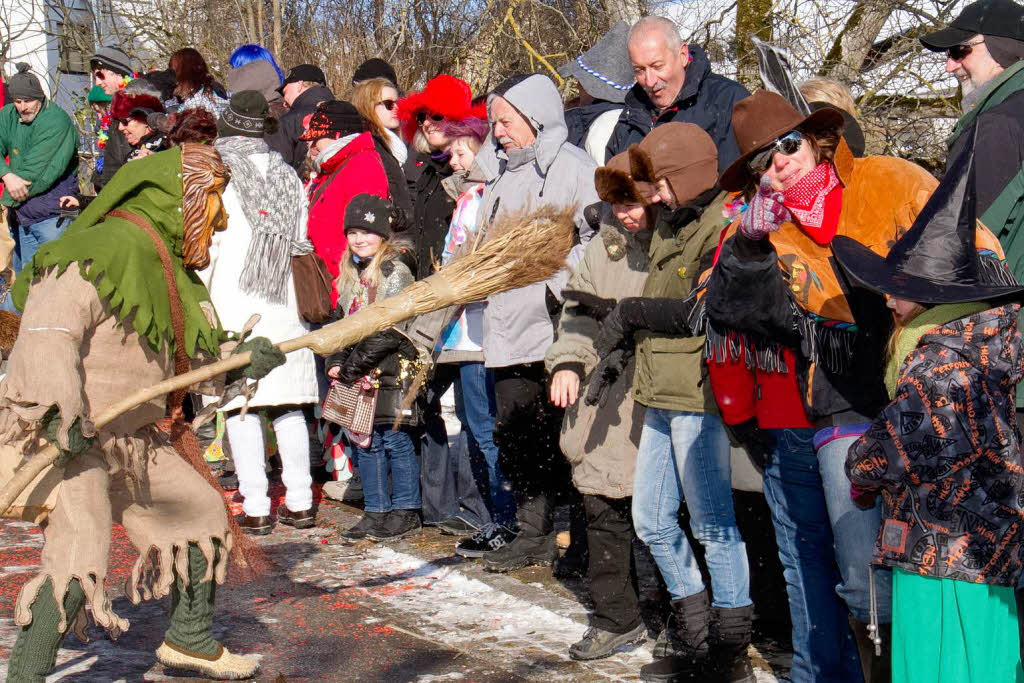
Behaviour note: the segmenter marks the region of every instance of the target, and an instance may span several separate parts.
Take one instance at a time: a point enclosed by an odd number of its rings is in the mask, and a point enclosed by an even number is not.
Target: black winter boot
[[[756,679],[747,651],[751,638],[753,605],[736,608],[723,608],[713,607],[711,613],[709,644],[710,674],[708,679],[725,683],[755,683]]]
[[[514,540],[501,548],[483,555],[484,570],[502,573],[533,565],[551,565],[558,556],[558,552],[553,527],[553,506],[549,496],[543,493],[524,500],[517,509],[517,521],[521,530]]]
[[[645,681],[684,681],[703,682],[707,680],[705,671],[708,657],[709,603],[707,590],[695,595],[671,602],[673,617],[671,624],[674,629],[677,653],[671,656],[657,660],[640,668],[641,679]]]
[[[849,618],[861,663],[865,683],[889,683],[891,679],[891,624],[879,624],[879,630],[881,654],[877,655],[868,624],[855,620],[851,615]]]
[[[31,608],[32,622],[20,629],[8,663],[7,683],[42,683],[55,664],[57,654],[66,633],[58,630],[59,613],[53,593],[52,581],[48,579],[43,583]],[[69,584],[63,602],[68,629],[73,622],[84,601],[84,593],[79,582],[73,579]]]

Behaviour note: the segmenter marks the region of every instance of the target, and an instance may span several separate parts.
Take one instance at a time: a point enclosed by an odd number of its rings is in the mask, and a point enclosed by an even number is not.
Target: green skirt
[[[1012,588],[917,575],[897,568],[893,570],[892,680],[897,683],[1024,683],[1016,602]]]

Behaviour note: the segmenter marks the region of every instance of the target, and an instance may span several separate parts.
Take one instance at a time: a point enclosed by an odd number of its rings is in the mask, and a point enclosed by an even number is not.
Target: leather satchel
[[[314,252],[302,255],[291,256],[292,275],[299,315],[308,323],[323,323],[329,320],[332,312],[331,295],[333,280],[323,260]]]

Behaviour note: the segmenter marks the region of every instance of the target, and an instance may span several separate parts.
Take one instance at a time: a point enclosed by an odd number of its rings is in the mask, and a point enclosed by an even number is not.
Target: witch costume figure
[[[887,297],[896,324],[884,377],[891,402],[876,416],[867,432],[850,446],[846,466],[853,500],[869,506],[880,491],[883,499],[883,516],[874,551],[874,564],[893,569],[892,681],[966,682],[1023,681],[1015,592],[1024,562],[1024,460],[1015,410],[1015,390],[1024,373],[1018,318],[1024,291],[1005,267],[993,268],[993,254],[977,247],[973,161],[969,148],[947,175],[908,232],[896,242],[885,258],[849,238],[836,237],[832,246],[837,260],[859,285]]]
[[[214,584],[224,582],[233,538],[221,495],[176,450],[154,424],[165,416],[165,397],[146,403],[97,430],[89,419],[120,399],[182,371],[181,363],[219,355],[220,332],[205,288],[191,271],[206,266],[212,232],[226,225],[220,195],[228,180],[228,172],[214,147],[188,144],[136,161],[118,173],[61,238],[44,246],[20,275],[12,294],[24,314],[5,378],[0,384],[0,484],[8,481],[19,464],[51,443],[60,447],[59,466],[48,468],[23,492],[7,514],[42,524],[45,538],[39,571],[22,589],[15,608],[15,622],[21,627],[8,664],[8,681],[42,681],[55,664],[57,651],[69,627],[84,636],[84,604],[95,621],[117,638],[130,624],[115,613],[105,589],[112,523],[121,523],[140,555],[132,570],[127,592],[133,602],[172,595],[170,625],[155,656],[161,664],[218,679],[244,679],[256,674],[257,661],[233,654],[212,638]]]

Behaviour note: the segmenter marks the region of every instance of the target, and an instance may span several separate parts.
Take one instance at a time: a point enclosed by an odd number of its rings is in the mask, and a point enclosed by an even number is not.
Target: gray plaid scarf
[[[277,152],[271,152],[263,139],[238,136],[217,138],[214,145],[231,171],[231,183],[239,197],[245,215],[252,229],[253,233],[239,285],[242,291],[272,303],[286,305],[288,300],[288,283],[291,278],[291,256],[306,254],[313,250],[300,217],[307,211],[307,199],[300,180],[295,172]],[[269,152],[269,163],[266,175],[262,174],[249,157],[256,154]]]

